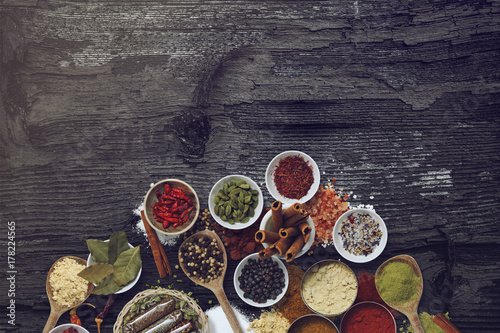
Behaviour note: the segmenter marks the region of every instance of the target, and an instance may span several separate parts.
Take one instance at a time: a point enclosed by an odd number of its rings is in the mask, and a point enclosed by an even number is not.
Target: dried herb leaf
[[[94,294],[101,295],[106,295],[113,294],[119,290],[120,288],[116,283],[114,280],[113,274],[109,274],[111,275],[106,276],[94,289],[92,293]]]
[[[124,231],[120,231],[120,232],[113,234],[110,236],[108,252],[108,263],[112,265],[113,265],[120,254],[125,251],[129,249],[129,247],[127,237]]]
[[[88,239],[86,242],[89,250],[93,259],[97,262],[102,263],[108,263],[108,252],[109,244],[110,243],[95,239]]]
[[[114,269],[113,265],[106,263],[97,263],[88,267],[81,271],[78,275],[86,280],[95,284],[99,283],[107,276],[113,273]]]
[[[133,280],[137,275],[142,265],[142,261],[140,255],[140,247],[136,247],[123,252],[118,256],[118,257],[114,265],[114,279],[117,285],[120,286],[124,285]]]

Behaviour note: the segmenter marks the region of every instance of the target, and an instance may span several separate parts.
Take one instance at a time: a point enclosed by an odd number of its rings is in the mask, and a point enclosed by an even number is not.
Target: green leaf
[[[114,279],[118,286],[122,286],[133,280],[137,275],[142,265],[142,261],[140,255],[140,247],[136,247],[123,252],[122,252],[117,259],[114,265]]]
[[[89,250],[93,259],[97,262],[102,263],[108,263],[108,250],[109,244],[110,243],[95,239],[88,239],[86,242]]]
[[[116,283],[114,280],[113,274],[109,274],[111,275],[106,276],[94,289],[92,293],[94,294],[101,295],[106,295],[113,294],[119,290],[120,290],[120,288]]]
[[[113,265],[120,254],[121,253],[129,249],[129,247],[127,237],[124,231],[120,231],[120,232],[113,234],[110,236],[108,252],[108,263],[112,265]]]
[[[81,271],[78,275],[86,280],[95,284],[99,283],[107,276],[113,273],[114,270],[113,265],[106,263],[97,263],[88,267]]]

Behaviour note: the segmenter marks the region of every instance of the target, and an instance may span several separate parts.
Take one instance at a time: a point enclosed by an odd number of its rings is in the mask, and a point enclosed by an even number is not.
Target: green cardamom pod
[[[225,210],[225,214],[226,216],[230,216],[232,210],[232,206],[230,205],[228,205]]]
[[[227,221],[227,217],[224,215],[223,215],[220,217],[222,221]]]
[[[249,189],[250,187],[250,185],[246,183],[242,184],[237,186],[241,187],[239,188],[245,189]]]
[[[247,216],[248,217],[244,217],[241,221],[242,223],[246,223],[250,221],[248,220],[251,219]]]
[[[252,196],[250,195],[248,196],[246,196],[244,200],[244,203],[248,203],[252,200]]]

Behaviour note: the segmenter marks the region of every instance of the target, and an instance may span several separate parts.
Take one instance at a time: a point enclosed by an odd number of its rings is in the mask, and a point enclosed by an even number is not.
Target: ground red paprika
[[[396,333],[396,328],[394,319],[388,311],[384,307],[377,303],[371,302],[362,302],[352,307],[344,316],[341,323],[341,332],[346,333]]]
[[[399,314],[398,312],[387,305],[382,299],[378,293],[375,283],[375,279],[374,275],[370,274],[367,272],[362,272],[357,275],[358,283],[358,293],[354,304],[366,301],[372,301],[380,304],[387,308],[391,313],[396,318]]]

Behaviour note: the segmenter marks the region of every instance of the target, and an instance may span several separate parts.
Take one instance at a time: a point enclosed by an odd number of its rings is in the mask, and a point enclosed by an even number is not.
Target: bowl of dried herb
[[[125,232],[121,231],[110,236],[109,240],[102,241],[97,239],[87,239],[87,243],[90,253],[87,260],[87,268],[83,269],[78,275],[95,285],[93,293],[103,295],[124,293],[132,288],[139,280],[142,270],[142,262],[140,254],[140,247],[133,247],[127,240]]]
[[[265,180],[267,188],[273,198],[282,202],[283,204],[290,205],[296,202],[303,203],[311,199],[318,190],[320,183],[320,174],[319,169],[315,161],[308,155],[299,151],[286,151],[279,154],[273,158],[266,169]]]

